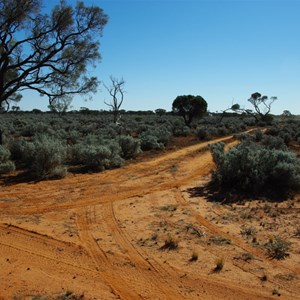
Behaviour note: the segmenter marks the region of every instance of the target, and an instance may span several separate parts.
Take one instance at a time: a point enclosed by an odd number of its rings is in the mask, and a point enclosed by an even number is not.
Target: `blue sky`
[[[278,0],[261,1],[249,0],[213,0],[209,1],[193,0],[85,0],[86,5],[92,4],[100,6],[109,17],[109,22],[105,27],[100,49],[102,60],[95,69],[90,69],[90,74],[95,75],[103,82],[109,85],[109,75],[119,78],[123,77],[126,82],[125,87],[126,92],[123,108],[127,110],[153,110],[160,108],[171,110],[173,100],[179,95],[191,94],[200,95],[207,101],[209,110],[213,112],[228,108],[233,103],[239,103],[242,107],[251,108],[248,98],[255,92],[270,96],[277,96],[278,100],[273,105],[272,113],[279,114],[288,109],[294,114],[300,114],[299,94],[300,86],[300,1]],[[74,109],[84,106],[93,109],[109,109],[103,102],[111,100],[104,87],[100,86],[99,92],[93,96],[93,101],[84,102],[79,98],[75,98],[72,104]],[[22,109],[47,107],[46,98],[38,100],[41,105],[37,105],[36,97],[25,96],[20,104]],[[68,4],[77,2],[68,0]]]

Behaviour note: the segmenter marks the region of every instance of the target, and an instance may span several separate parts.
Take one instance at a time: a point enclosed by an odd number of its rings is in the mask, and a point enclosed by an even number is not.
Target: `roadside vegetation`
[[[297,148],[299,144],[300,128],[299,123],[293,122],[285,124],[275,124],[267,129],[264,133],[259,129],[253,133],[237,135],[241,142],[227,151],[226,152],[224,143],[210,144],[210,148],[216,168],[213,174],[211,184],[215,189],[228,194],[238,195],[240,197],[258,197],[265,196],[273,198],[288,197],[300,191],[300,161],[296,154],[288,149],[293,146]]]
[[[91,111],[83,109],[79,112],[71,112],[63,114],[35,111],[29,113],[21,112],[12,112],[1,115],[0,125],[2,141],[0,148],[0,174],[7,174],[17,171],[19,175],[35,180],[64,177],[68,172],[97,172],[109,169],[121,167],[125,163],[136,158],[143,152],[157,152],[165,150],[176,138],[191,137],[194,141],[207,140],[240,132],[255,125],[255,120],[250,117],[229,114],[222,122],[218,122],[218,116],[210,115],[200,118],[196,118],[189,128],[182,117],[172,112],[161,112],[155,113],[151,111],[139,112],[124,112],[116,125],[114,121],[114,113]]]

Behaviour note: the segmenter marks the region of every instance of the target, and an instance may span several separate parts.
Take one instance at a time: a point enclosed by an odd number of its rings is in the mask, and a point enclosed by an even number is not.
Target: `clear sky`
[[[109,21],[104,30],[100,48],[102,60],[90,74],[95,75],[103,82],[109,85],[109,76],[124,78],[126,91],[123,109],[130,110],[153,110],[160,108],[171,110],[173,100],[179,95],[200,95],[207,101],[209,111],[213,112],[228,108],[234,103],[238,103],[245,108],[252,108],[247,100],[255,91],[268,96],[277,96],[278,100],[273,104],[272,113],[279,114],[288,109],[294,114],[300,114],[300,0],[267,0],[263,1],[255,0],[96,0],[85,0],[86,5],[94,4],[100,6],[109,17]],[[83,106],[93,109],[109,109],[103,102],[111,99],[102,85],[92,101],[84,102],[76,97],[72,104],[75,110]],[[22,109],[42,108],[47,106],[47,98],[24,97],[20,103]],[[69,0],[68,3],[75,3],[75,0]]]

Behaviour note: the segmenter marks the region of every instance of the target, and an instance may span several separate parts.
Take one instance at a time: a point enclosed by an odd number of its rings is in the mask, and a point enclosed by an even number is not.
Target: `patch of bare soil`
[[[299,216],[300,198],[277,203],[272,203],[260,200],[239,204],[223,205],[190,193],[188,189],[205,184],[214,165],[206,142],[170,151],[150,159],[130,164],[122,168],[97,174],[71,174],[63,180],[7,185],[2,184],[0,194],[0,298],[5,299],[201,299],[272,299],[279,297],[283,299],[300,299],[300,261],[299,257],[300,241]],[[279,260],[271,258],[266,243],[278,236],[292,243],[286,251],[286,259]],[[236,142],[230,137],[215,140],[224,141],[231,145]]]

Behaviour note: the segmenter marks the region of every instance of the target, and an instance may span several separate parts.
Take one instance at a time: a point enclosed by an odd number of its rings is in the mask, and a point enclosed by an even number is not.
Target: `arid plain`
[[[225,204],[212,197],[206,198],[199,191],[208,182],[214,166],[207,142],[179,147],[173,146],[172,150],[149,157],[140,158],[119,169],[110,170],[95,174],[69,174],[65,179],[36,182],[18,183],[3,180],[0,193],[0,269],[0,298],[5,299],[203,299],[275,299],[300,299],[300,257],[299,253],[300,239],[295,231],[299,223],[300,197],[280,202],[271,202],[260,199],[234,204]],[[264,246],[274,234],[282,236],[292,243],[288,257],[283,260],[270,259]],[[225,141],[229,147],[237,142],[230,136],[209,142]]]

